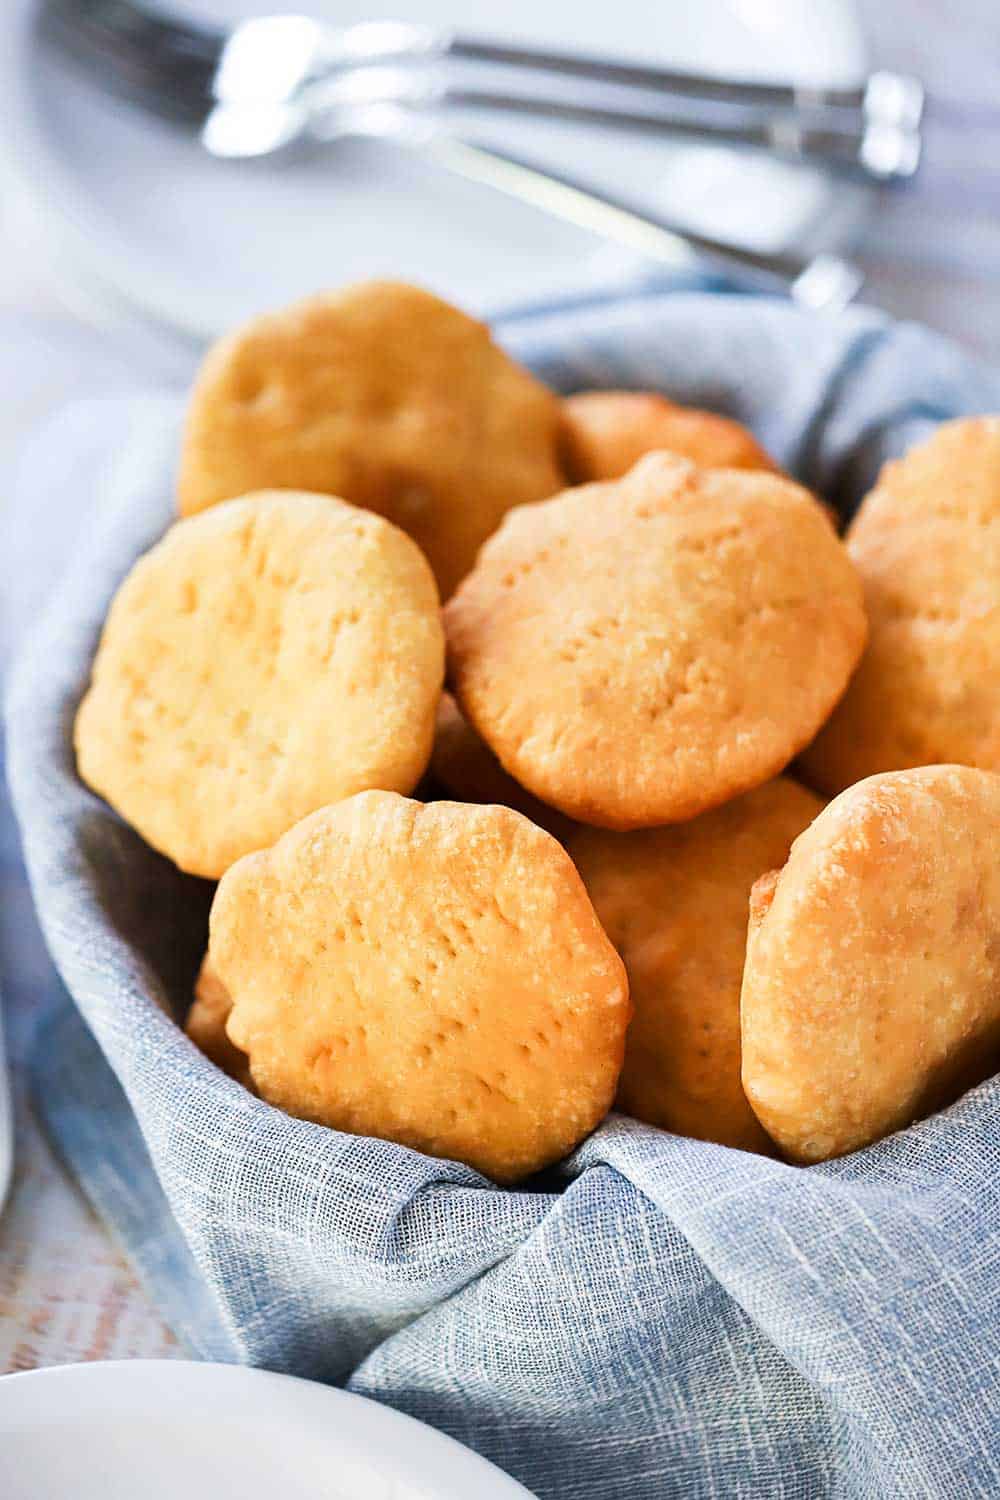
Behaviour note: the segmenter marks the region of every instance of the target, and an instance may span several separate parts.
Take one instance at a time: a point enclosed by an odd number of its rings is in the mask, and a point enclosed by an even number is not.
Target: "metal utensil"
[[[410,101],[357,99],[358,82],[370,85],[371,71],[354,72],[380,46],[383,55],[398,55],[409,38],[410,56],[421,42],[411,27],[378,22],[334,31],[304,17],[273,17],[243,24],[228,36],[175,23],[128,0],[49,0],[42,12],[48,31],[77,61],[100,69],[101,82],[124,91],[143,106],[199,126],[206,149],[218,156],[267,156],[304,137],[328,142],[347,137],[377,139],[431,158],[448,170],[513,196],[670,267],[687,271],[705,268],[752,288],[787,294],[811,309],[842,307],[856,295],[863,281],[859,270],[837,256],[823,254],[809,262],[751,251],[683,231],[591,187],[476,142],[456,138],[420,116]],[[611,72],[670,78],[670,74],[609,63]],[[418,29],[428,49],[434,35]],[[755,92],[772,86],[732,85]],[[605,67],[582,59],[581,66]],[[558,54],[540,54],[553,63]]]
[[[393,79],[396,93],[410,93],[409,105],[471,104],[703,136],[843,168],[884,180],[911,176],[919,163],[923,89],[916,80],[885,71],[873,74],[862,88],[819,91],[792,86],[730,81],[528,47],[515,47],[397,22],[372,22],[339,29],[297,16],[272,16],[246,21],[232,32],[223,46],[213,87],[216,99],[231,104],[287,102],[315,91],[315,85],[360,71]],[[516,92],[427,79],[427,64],[451,59],[509,65],[523,74],[552,74],[585,85],[553,96],[539,91],[538,85]]]
[[[918,79],[881,70],[857,87],[825,88],[729,79],[529,45],[516,45],[442,29],[394,21],[372,21],[341,27],[296,14],[257,17],[240,23],[230,32],[173,18],[132,0],[48,0],[45,10],[51,20],[69,27],[76,43],[98,47],[105,59],[117,54],[119,65],[133,73],[137,86],[147,87],[154,75],[162,92],[171,83],[177,109],[204,113],[211,98],[247,103],[250,93],[262,102],[289,98],[304,84],[349,67],[449,60],[486,63],[747,109],[804,112],[814,121],[817,113],[861,112],[882,124],[917,131],[925,97]]]
[[[229,32],[177,21],[130,0],[47,0],[45,19],[77,48],[87,49],[115,67],[114,81],[134,94],[156,94],[163,110],[191,120],[205,117],[215,103],[272,106],[315,94],[315,86],[357,71],[394,78],[395,102],[422,108],[469,104],[713,139],[885,180],[910,177],[919,163],[923,89],[916,80],[890,72],[873,73],[863,87],[824,90],[723,79],[533,47],[511,45],[407,23],[381,21],[338,27],[301,15],[277,15],[248,19]],[[537,76],[530,89],[508,90],[427,78],[427,63],[482,62]],[[537,75],[557,78],[565,86],[554,94],[538,90]]]
[[[693,139],[745,149],[765,150],[788,159],[809,162],[883,182],[912,175],[919,162],[919,136],[850,111],[789,114],[745,112],[738,120],[691,110],[686,100],[629,90],[604,90],[591,94],[543,95],[532,89],[503,89],[449,81],[440,71],[383,65],[353,67],[334,72],[270,99],[259,95],[252,68],[242,72],[242,83],[231,66],[217,108],[267,111],[287,107],[297,112],[302,132],[329,112],[355,106],[390,104],[425,113],[467,107],[593,123],[607,128]]]
[[[403,108],[391,105],[347,106],[315,116],[309,126],[316,139],[327,143],[350,137],[386,141],[430,159],[457,175],[534,205],[548,213],[680,272],[711,271],[757,290],[789,295],[802,305],[815,310],[847,306],[863,284],[860,270],[838,256],[822,254],[805,263],[790,256],[774,255],[724,245],[708,237],[680,231],[637,210],[634,206],[535,164],[451,135]],[[269,154],[303,134],[294,106],[275,105],[267,111],[220,105],[211,114],[202,132],[206,147],[219,157]]]

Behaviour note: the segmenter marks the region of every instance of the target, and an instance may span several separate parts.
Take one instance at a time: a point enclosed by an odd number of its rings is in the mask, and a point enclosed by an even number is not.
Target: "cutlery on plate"
[[[810,309],[843,307],[857,294],[863,278],[851,263],[827,253],[808,260],[756,252],[679,229],[594,187],[489,146],[452,135],[426,117],[429,105],[470,101],[468,93],[373,64],[447,56],[506,63],[697,98],[735,98],[753,109],[790,109],[782,125],[760,117],[753,128],[792,154],[816,153],[823,132],[844,156],[843,114],[866,121],[870,174],[885,176],[911,169],[903,158],[915,143],[921,104],[894,75],[874,75],[864,89],[811,92],[784,85],[724,82],[649,67],[498,44],[388,21],[336,29],[301,16],[275,16],[246,21],[227,34],[179,22],[127,0],[47,0],[42,13],[48,31],[76,60],[97,68],[104,84],[125,91],[143,106],[196,126],[209,153],[226,157],[270,156],[301,140],[376,139],[421,154],[460,176],[489,186],[678,270],[712,270],[742,285],[786,294]],[[537,99],[475,88],[475,102],[496,107],[539,108]],[[611,107],[571,100],[546,102],[546,111],[606,119]],[[665,128],[662,110],[650,116],[645,128]]]
[[[176,86],[178,108],[202,112],[212,98],[287,99],[303,85],[353,67],[451,60],[499,65],[745,109],[783,109],[810,115],[853,111],[906,130],[919,129],[925,92],[916,78],[880,70],[855,86],[818,88],[796,84],[731,79],[520,44],[511,44],[422,25],[392,21],[368,21],[341,27],[303,15],[283,14],[250,18],[228,31],[177,19],[132,0],[47,0],[44,10],[51,21],[68,26],[75,41],[99,47],[105,57],[117,52],[121,63],[135,70],[138,84],[154,75]]]
[[[224,89],[206,118],[216,110],[288,110],[301,134],[309,133],[327,112],[351,106],[385,104],[422,112],[468,107],[596,124],[608,128],[713,142],[741,149],[764,150],[787,159],[808,162],[864,178],[886,181],[912,176],[919,162],[920,135],[854,112],[750,112],[738,121],[691,110],[689,101],[624,91],[604,91],[591,95],[543,96],[532,90],[500,88],[450,82],[440,73],[396,65],[355,66],[328,74],[271,99],[259,92],[251,69],[244,70],[241,82],[230,73]]]

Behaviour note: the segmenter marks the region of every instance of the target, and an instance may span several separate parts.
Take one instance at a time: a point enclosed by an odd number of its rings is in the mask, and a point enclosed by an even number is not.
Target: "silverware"
[[[177,21],[130,0],[49,0],[43,10],[49,26],[115,66],[118,85],[158,98],[162,110],[191,119],[206,117],[215,103],[261,106],[291,103],[316,94],[316,85],[359,71],[393,79],[394,102],[420,108],[466,105],[595,121],[602,124],[707,138],[805,160],[883,180],[912,176],[919,161],[923,89],[915,79],[884,71],[873,74],[862,87],[818,90],[789,85],[733,81],[534,47],[511,45],[407,23],[380,20],[339,27],[300,15],[274,15],[247,20],[228,32]],[[426,64],[450,61],[486,63],[517,72],[573,80],[574,92],[541,93],[537,85],[516,91],[428,79]]]
[[[144,106],[199,127],[205,148],[217,156],[242,157],[272,155],[302,138],[329,143],[347,137],[377,139],[429,157],[448,170],[519,199],[678,270],[708,269],[748,287],[785,294],[812,309],[842,307],[856,296],[863,280],[855,266],[831,254],[805,262],[789,255],[766,255],[681,230],[599,190],[485,145],[453,136],[421,116],[433,95],[398,76],[391,86],[371,65],[371,57],[451,55],[490,55],[490,61],[524,59],[526,51],[458,39],[395,23],[374,23],[334,30],[303,17],[271,17],[245,23],[228,35],[181,25],[128,0],[47,0],[42,13],[46,29],[78,61],[98,69],[103,84],[123,90]],[[555,70],[605,69],[619,81],[681,76],[656,70],[531,52]],[[711,79],[686,81],[781,99],[796,91],[769,85],[721,85]],[[842,91],[835,107],[857,108],[858,91]]]
[[[215,99],[228,104],[277,103],[315,94],[317,84],[360,72],[392,79],[398,102],[422,107],[454,104],[533,112],[683,134],[698,134],[756,149],[765,149],[886,180],[911,176],[919,163],[923,89],[917,80],[888,72],[873,73],[862,88],[820,91],[793,86],[731,81],[541,49],[506,45],[403,23],[374,21],[340,29],[301,17],[271,16],[243,22],[225,39],[213,85]],[[533,89],[516,93],[426,79],[426,64],[450,59],[508,65],[521,72],[550,74],[585,82],[586,92],[551,96]]]
[[[170,83],[178,109],[203,111],[211,98],[245,101],[287,99],[302,85],[349,67],[448,60],[482,62],[745,108],[800,111],[859,111],[884,124],[915,131],[919,126],[925,98],[921,84],[910,76],[878,71],[859,87],[815,89],[799,85],[733,80],[531,46],[502,43],[447,30],[394,21],[372,21],[339,27],[308,17],[288,14],[259,17],[240,23],[230,32],[175,19],[132,0],[49,0],[44,9],[49,20],[69,26],[74,42],[98,47],[105,57],[117,52],[120,63],[135,70],[137,82],[148,84],[155,74],[162,88]]]
[[[852,114],[847,124],[830,111],[813,115],[763,114],[737,122],[691,112],[684,99],[662,99],[629,90],[560,97],[523,90],[510,90],[452,83],[438,73],[398,66],[358,66],[301,85],[286,97],[258,97],[250,70],[241,71],[242,85],[230,67],[217,108],[265,111],[286,108],[297,112],[303,134],[327,113],[348,107],[389,104],[424,113],[467,107],[594,123],[608,128],[696,139],[747,149],[763,149],[788,159],[810,162],[881,181],[912,176],[919,161],[919,136],[867,118],[860,129]]]
[[[848,261],[826,253],[807,261],[725,245],[708,237],[676,229],[610,194],[504,152],[459,139],[393,104],[332,109],[310,121],[316,139],[327,143],[346,138],[380,140],[419,154],[467,180],[488,186],[682,273],[714,272],[749,288],[785,295],[814,310],[840,308],[852,301],[862,286],[862,273]],[[301,124],[289,106],[276,105],[265,111],[219,105],[211,114],[202,132],[207,148],[220,157],[270,154],[301,135]]]

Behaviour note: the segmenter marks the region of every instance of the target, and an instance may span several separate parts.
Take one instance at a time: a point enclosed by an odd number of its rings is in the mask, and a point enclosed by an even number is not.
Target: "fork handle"
[[[284,98],[289,101],[298,87],[336,73],[375,66],[416,63],[447,58],[559,75],[701,102],[760,111],[782,110],[792,115],[807,114],[817,123],[817,115],[852,113],[915,132],[924,106],[923,88],[915,78],[878,71],[859,84],[843,87],[818,87],[722,78],[658,66],[599,58],[585,53],[533,45],[502,42],[466,33],[399,21],[364,21],[341,27],[300,17],[271,16],[245,20],[228,35],[221,56],[215,97],[236,102],[228,92],[229,62],[238,56],[251,61],[250,73],[259,81],[266,76],[280,31],[295,28],[290,54],[297,57]],[[236,67],[241,88],[245,86],[246,68]]]
[[[870,181],[887,182],[912,178],[920,161],[920,137],[916,132],[853,115],[835,129],[824,115],[816,125],[805,116],[782,112],[738,122],[712,116],[711,112],[686,113],[666,108],[645,109],[611,106],[581,98],[556,99],[533,93],[514,93],[445,84],[411,90],[410,97],[400,101],[412,108],[468,106],[514,114],[535,115],[699,142],[716,142],[737,148],[766,151],[788,160],[810,163]]]
[[[905,130],[918,130],[926,98],[920,81],[908,75],[879,70],[857,84],[845,86],[816,86],[719,77],[690,71],[610,59],[550,47],[503,42],[458,31],[437,30],[426,26],[374,22],[349,27],[343,35],[354,35],[358,45],[351,64],[440,57],[543,72],[699,101],[768,111],[783,110],[792,114],[853,111]]]
[[[813,89],[790,84],[765,83],[751,80],[729,80],[671,69],[597,58],[586,54],[541,47],[510,44],[457,32],[440,36],[439,53],[460,59],[518,67],[718,102],[796,109],[825,105],[863,107],[865,95],[864,86]]]

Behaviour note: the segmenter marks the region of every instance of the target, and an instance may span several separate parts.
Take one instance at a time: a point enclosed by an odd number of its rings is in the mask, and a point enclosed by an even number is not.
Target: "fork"
[[[722,95],[754,110],[786,107],[786,145],[794,149],[794,129],[803,130],[807,119],[830,125],[846,111],[885,144],[913,137],[916,102],[888,85],[807,95],[793,86],[727,83],[640,66],[505,46],[387,21],[337,29],[297,16],[266,17],[244,23],[228,34],[180,23],[129,0],[46,0],[41,13],[45,30],[77,61],[98,69],[102,84],[122,90],[146,107],[199,128],[203,144],[213,155],[235,157],[270,155],[303,138],[331,142],[348,137],[376,139],[429,157],[447,170],[513,196],[679,271],[707,269],[750,288],[785,294],[811,309],[842,307],[854,298],[862,283],[860,272],[846,260],[824,253],[807,262],[793,256],[757,253],[676,228],[607,193],[486,145],[453,136],[423,116],[429,103],[456,101],[396,68],[392,88],[373,63],[459,56],[535,67],[637,89],[655,85],[665,91],[704,100]]]
[[[135,93],[156,94],[161,108],[198,122],[218,103],[261,107],[298,102],[317,93],[316,85],[362,70],[370,76],[393,77],[394,102],[417,108],[470,105],[716,139],[886,180],[911,176],[919,162],[923,91],[916,79],[877,71],[861,86],[816,90],[796,85],[727,80],[634,63],[600,60],[583,54],[504,43],[409,23],[377,21],[338,27],[301,15],[272,15],[245,20],[229,32],[177,21],[132,0],[47,0],[43,13],[48,25],[76,49],[82,46],[116,67],[117,81]],[[476,62],[585,84],[584,91],[540,93],[537,88],[515,91],[427,79],[426,63]]]

